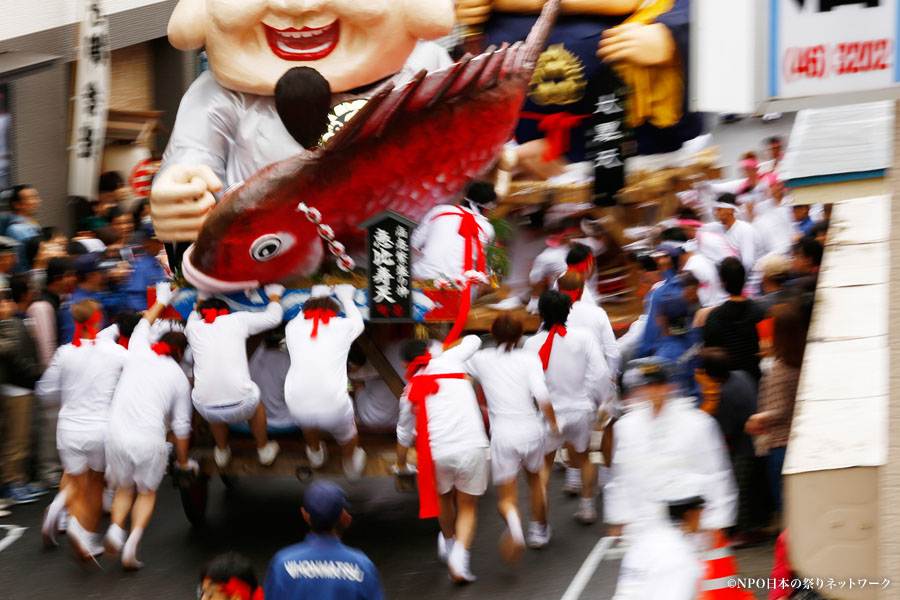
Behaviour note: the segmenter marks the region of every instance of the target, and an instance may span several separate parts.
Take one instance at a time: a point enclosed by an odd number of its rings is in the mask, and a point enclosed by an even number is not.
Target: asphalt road
[[[200,571],[209,560],[223,551],[239,551],[252,559],[261,578],[272,555],[282,547],[301,540],[305,532],[299,511],[304,485],[290,478],[248,478],[239,479],[229,491],[217,479],[211,484],[207,526],[201,529],[192,528],[183,515],[178,496],[167,478],[163,483],[154,519],[144,537],[140,555],[146,567],[137,573],[125,573],[118,564],[101,559],[103,570],[83,571],[68,556],[65,536],[61,536],[61,547],[50,551],[42,549],[39,531],[41,514],[49,500],[15,508],[12,516],[0,519],[0,535],[15,535],[13,527],[27,527],[21,536],[0,551],[0,600],[26,600],[76,597],[86,599],[182,600],[193,596]],[[561,495],[562,473],[556,472],[551,483],[551,522],[555,534],[548,549],[527,552],[518,569],[504,565],[497,554],[497,542],[503,530],[492,489],[482,500],[479,510],[479,526],[472,553],[472,567],[479,580],[468,587],[451,583],[435,552],[437,522],[418,520],[416,495],[396,492],[389,478],[373,478],[345,487],[350,495],[355,520],[343,541],[366,552],[378,567],[387,598],[490,598],[495,599],[562,598],[584,562],[602,536],[604,525],[583,526],[571,518],[578,502]],[[612,597],[620,561],[603,560],[588,578],[581,599],[604,599]],[[771,566],[771,544],[739,553],[743,573],[763,577]]]

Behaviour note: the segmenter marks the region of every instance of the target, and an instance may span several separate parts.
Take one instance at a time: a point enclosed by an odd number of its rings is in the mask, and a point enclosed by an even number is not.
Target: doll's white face
[[[205,45],[211,69],[220,84],[234,90],[269,95],[273,93],[275,84],[284,72],[295,66],[308,66],[316,69],[328,80],[334,92],[345,91],[375,82],[400,70],[420,38],[430,33],[429,38],[451,27],[453,22],[452,3],[444,0],[206,0]],[[200,2],[204,0],[181,0],[181,2]]]

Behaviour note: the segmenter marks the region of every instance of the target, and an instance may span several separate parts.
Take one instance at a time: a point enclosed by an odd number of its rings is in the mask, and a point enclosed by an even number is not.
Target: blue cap
[[[89,253],[77,257],[75,261],[76,270],[79,275],[84,275],[101,270],[102,267],[99,254]]]
[[[334,482],[321,480],[313,482],[308,488],[303,498],[303,507],[309,516],[311,527],[315,530],[327,530],[333,528],[344,510],[349,511],[350,506],[345,491]]]

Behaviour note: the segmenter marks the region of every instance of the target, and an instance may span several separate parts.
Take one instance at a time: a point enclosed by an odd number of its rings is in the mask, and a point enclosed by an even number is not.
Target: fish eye
[[[284,236],[277,234],[266,234],[256,239],[251,245],[250,250],[250,254],[253,259],[258,262],[264,262],[274,258],[290,247],[292,241],[289,236]]]

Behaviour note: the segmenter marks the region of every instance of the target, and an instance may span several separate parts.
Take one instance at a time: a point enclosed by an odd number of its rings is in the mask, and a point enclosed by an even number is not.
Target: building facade
[[[12,62],[0,60],[0,84],[8,109],[8,184],[28,183],[36,187],[45,201],[39,219],[43,224],[59,226],[71,234],[73,225],[67,201],[67,181],[70,111],[78,18],[77,2],[70,0],[4,0],[4,19],[0,20],[0,57],[20,57],[17,66],[29,64],[34,54],[54,58],[35,68],[2,68]],[[108,16],[112,65],[109,110],[144,111],[162,111],[162,133],[151,140],[151,149],[160,152],[164,149],[181,97],[197,74],[197,54],[178,51],[171,47],[166,37],[167,24],[177,0],[104,0],[103,7]]]

